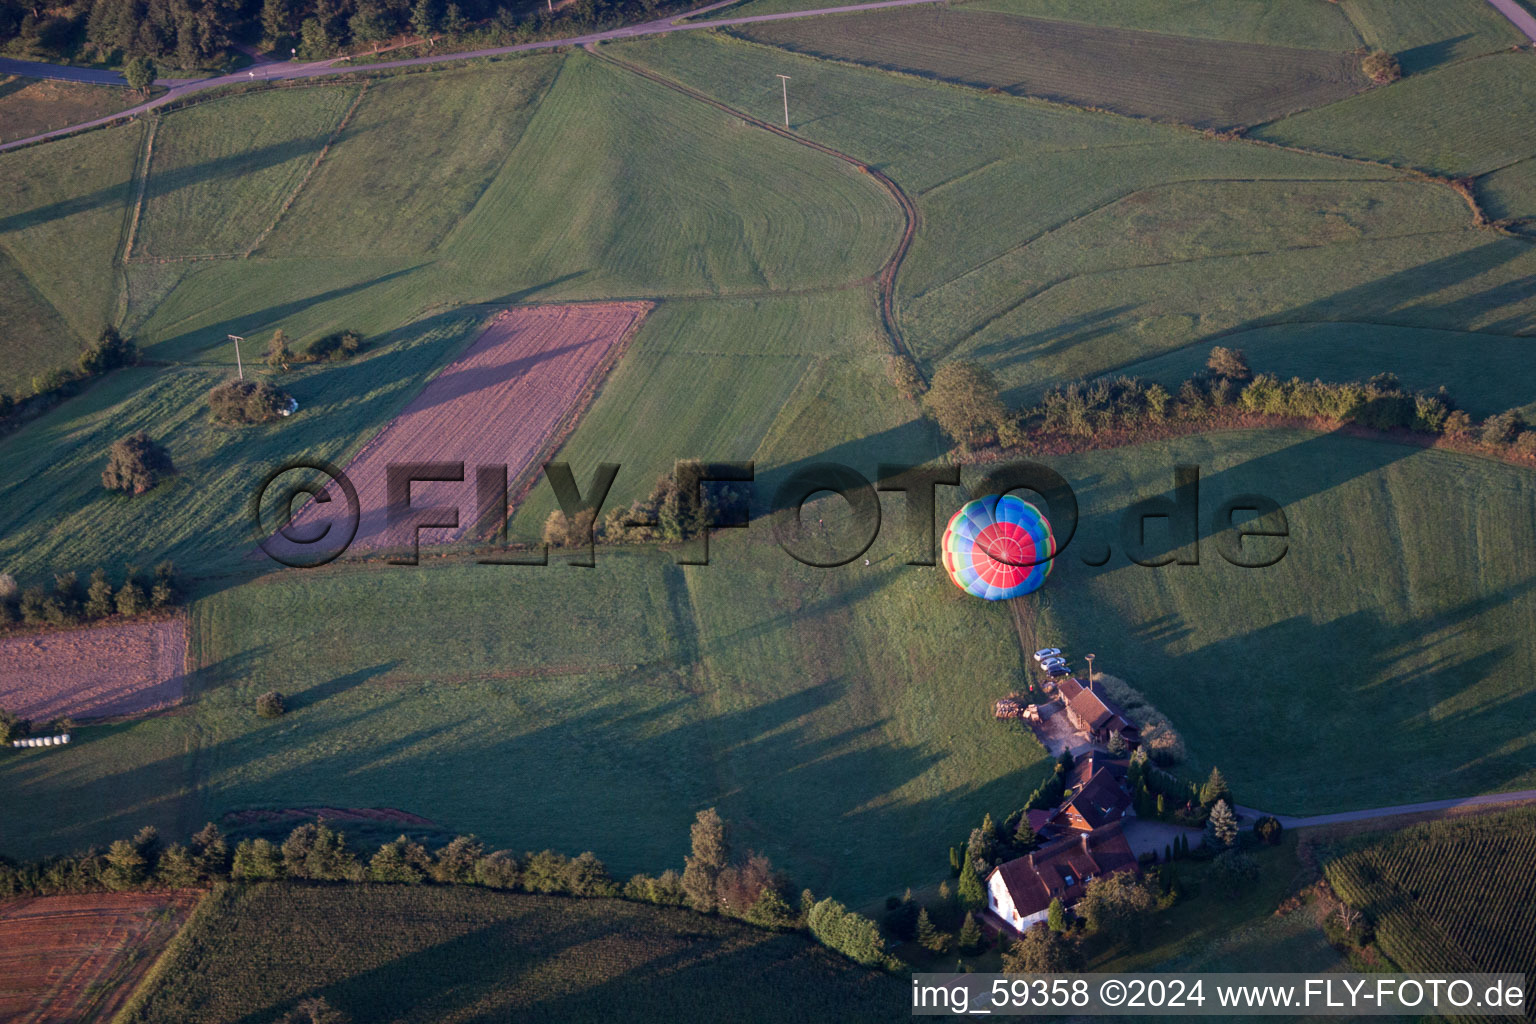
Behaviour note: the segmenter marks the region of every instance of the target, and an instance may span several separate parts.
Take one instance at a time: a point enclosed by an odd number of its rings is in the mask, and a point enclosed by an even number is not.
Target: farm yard
[[[27,1024],[80,1024],[111,1020],[168,941],[186,921],[202,894],[190,891],[178,893],[99,893],[0,900],[0,1019]]]
[[[1536,716],[1536,482],[1527,453],[1490,458],[1375,432],[1266,426],[1185,436],[1127,430],[1112,450],[1042,455],[1076,490],[1082,522],[1045,588],[1011,609],[967,598],[936,568],[911,564],[903,497],[885,494],[879,536],[845,566],[811,569],[780,548],[771,521],[781,483],[808,466],[977,462],[936,494],[939,526],[999,451],[947,437],[891,356],[908,352],[923,379],[962,359],[991,372],[1013,410],[1068,382],[1132,373],[1177,392],[1219,344],[1244,349],[1253,372],[1348,382],[1391,373],[1412,390],[1441,387],[1476,421],[1513,408],[1536,422],[1533,163],[1536,60],[1485,0],[968,0],[958,3],[670,33],[435,68],[382,69],[230,90],[134,121],[0,155],[0,390],[23,401],[0,435],[0,571],[45,588],[56,574],[173,559],[188,580],[185,618],[0,638],[0,707],[27,715],[92,717],[67,748],[0,752],[0,805],[30,809],[0,844],[17,859],[88,849],[153,826],[172,839],[214,820],[237,837],[276,837],[322,814],[358,836],[477,834],[489,848],[595,850],[617,877],[681,866],[694,813],[713,805],[793,882],[878,917],[884,898],[939,886],[946,847],[1017,810],[1053,766],[1031,734],[991,719],[992,701],[1027,682],[1034,647],[1088,648],[1177,724],[1195,774],[1219,764],[1245,805],[1304,815],[1536,786],[1529,750]],[[782,1019],[794,1009],[752,998],[766,980],[804,994],[805,1019],[884,1019],[900,985],[801,939],[665,908],[449,887],[261,885],[219,888],[121,1020],[267,1023],[319,993],[360,1020],[606,1019],[617,1000],[648,1020]],[[556,548],[543,566],[476,563],[475,465],[509,463],[512,537],[536,544],[556,501],[539,464],[566,461],[584,487],[599,462],[620,465],[605,511],[645,498],[680,459],[755,463],[751,523],[710,537],[708,564],[680,564],[678,549],[601,546],[590,569]],[[1273,914],[1295,843],[1261,852],[1263,883],[1229,905],[1179,904],[1141,952],[1106,951],[1121,966],[1263,967],[1281,950],[1305,970],[1341,963],[1317,929]],[[354,559],[293,571],[260,554],[249,508],[257,480],[298,459],[347,466],[364,510]],[[1435,951],[1400,939],[1405,963],[1526,957],[1510,911],[1481,939],[1447,923],[1460,904],[1401,899],[1430,869],[1384,839],[1329,865],[1376,864],[1384,933],[1431,935]],[[1199,564],[1141,567],[1127,559],[1126,513],[1200,466]],[[466,480],[417,484],[413,507],[458,498],[460,526],[424,531],[421,566],[388,565],[384,464],[463,460]],[[1288,520],[1287,558],[1262,570],[1229,565],[1221,502],[1246,493],[1274,498]],[[279,422],[236,427],[212,421],[207,395],[238,372],[289,391],[299,409]],[[108,322],[133,338],[144,359],[30,404],[34,379],[70,364]],[[177,472],[136,498],[101,487],[107,448],[137,429],[165,445]],[[351,359],[268,363],[265,350],[280,329],[296,354],[342,330],[366,339]],[[1506,834],[1430,831],[1412,840],[1451,854],[1523,856]],[[1402,60],[1402,81],[1369,84],[1358,51],[1380,45]],[[824,493],[801,518],[830,547],[847,519]],[[746,0],[719,16],[793,10],[808,0]],[[270,690],[283,694],[280,718],[255,710]],[[1176,542],[1149,527],[1154,554]]]
[[[438,374],[378,436],[370,440],[344,470],[358,492],[362,512],[352,550],[397,549],[412,547],[418,535],[423,543],[446,543],[463,537],[476,527],[471,488],[480,465],[504,465],[514,492],[581,410],[605,368],[612,363],[649,308],[645,303],[523,307],[498,314],[465,353]],[[462,463],[464,484],[426,483],[411,488],[415,505],[451,504],[456,494],[461,508],[456,528],[425,531],[389,530],[386,470],[389,466],[434,462]],[[345,528],[333,511],[344,503],[338,493],[325,506],[313,502],[293,518],[291,530],[302,533]],[[286,552],[288,544],[276,536],[268,549]]]
[[[887,1020],[905,1007],[905,983],[887,974],[857,965],[797,935],[777,933],[684,910],[618,901],[500,893],[467,887],[429,888],[398,886],[303,887],[267,885],[216,891],[157,980],[120,1018],[126,1024],[212,1024],[275,1017],[317,993],[355,1020],[393,1020],[439,1024],[497,1019],[570,1023],[612,1020],[615,1006],[623,1006],[626,1019],[657,1022]]]
[[[182,698],[186,645],[185,619],[178,617],[0,638],[0,662],[7,670],[0,678],[0,706],[18,715],[41,722],[55,718],[97,718],[127,715],[171,707]]]

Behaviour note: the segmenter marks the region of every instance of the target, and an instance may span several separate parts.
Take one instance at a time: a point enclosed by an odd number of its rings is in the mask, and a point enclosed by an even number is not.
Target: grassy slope
[[[1406,73],[1411,74],[1439,65],[1523,43],[1525,39],[1501,14],[1484,0],[1340,0],[1339,8],[1355,27],[1365,45],[1390,51],[1397,55]]]
[[[1177,722],[1197,759],[1222,766],[1243,803],[1278,812],[1310,813],[1536,785],[1528,753],[1536,695],[1527,684],[1536,665],[1536,647],[1530,643],[1536,563],[1527,509],[1536,483],[1525,469],[1466,457],[1338,437],[1277,432],[1223,434],[1051,461],[1072,481],[1086,514],[1078,537],[1050,581],[1041,639],[1096,650],[1106,671],[1121,673]],[[1132,499],[1166,491],[1176,462],[1200,465],[1203,543],[1200,565],[1149,569],[1127,563],[1119,534],[1120,513]],[[1291,529],[1287,556],[1270,569],[1239,569],[1222,559],[1208,525],[1223,499],[1253,491],[1282,503]],[[1383,770],[1377,749],[1361,737],[1385,737],[1414,764],[1411,771]],[[1116,551],[1108,566],[1092,570],[1079,557],[1102,552],[1106,542]]]
[[[922,223],[898,282],[902,329],[919,355],[931,361],[961,354],[987,362],[1024,401],[1055,381],[1102,372],[1188,346],[1204,352],[1217,337],[1266,325],[1348,321],[1516,336],[1532,329],[1529,245],[1472,230],[1464,205],[1448,189],[1403,181],[1389,168],[1197,138],[1178,130],[923,83],[745,44],[691,35],[623,43],[620,52],[766,117],[778,101],[771,72],[786,70],[801,84],[791,117],[798,131],[879,164],[916,198]],[[1531,400],[1524,373],[1507,387],[1521,403]]]
[[[269,256],[368,256],[383,252],[420,254],[430,252],[481,195],[530,121],[563,60],[553,56],[538,56],[489,68],[381,79],[375,83],[294,206],[260,251]]]
[[[1528,115],[1536,109],[1536,58],[1527,52],[1497,54],[1458,63],[1421,75],[1411,75],[1397,83],[1327,107],[1298,114],[1256,131],[1255,136],[1278,142],[1423,169],[1440,175],[1465,176],[1483,174],[1536,153],[1536,119]]]
[[[140,224],[134,247],[135,258],[244,253],[277,217],[285,201],[294,193],[360,90],[356,85],[326,85],[251,93],[201,103],[166,117],[156,133]]]
[[[887,1020],[905,1013],[904,984],[891,976],[860,967],[796,935],[777,934],[675,908],[502,893],[470,888],[260,886],[222,890],[211,897],[173,947],[166,968],[124,1019],[135,1024],[271,1020],[306,997],[320,994],[352,1019],[457,1024],[489,1020],[607,1022],[621,1005],[625,1019],[657,1022]]]
[[[1311,0],[1241,0],[1215,5],[1199,0],[973,0],[966,6],[1028,16],[1076,21],[1094,24],[1220,40],[1335,51],[1351,50],[1360,43],[1348,19],[1336,8],[1319,9]]]
[[[970,8],[955,10],[922,6],[803,20],[778,21],[738,27],[736,31],[759,41],[799,51],[1024,95],[1037,96],[1141,116],[1219,128],[1253,123],[1348,96],[1368,84],[1352,55],[1148,33],[1055,20],[1034,19]]]
[[[314,456],[338,462],[386,423],[415,393],[421,381],[472,339],[481,318],[472,311],[428,319],[379,338],[375,349],[358,360],[303,369],[279,381],[300,401],[300,413],[277,424],[236,430],[212,425],[207,419],[206,392],[227,373],[202,367],[168,370],[144,367],[113,373],[81,397],[62,404],[11,437],[1,446],[0,561],[16,574],[40,579],[68,567],[81,570],[82,579],[94,564],[133,562],[145,567],[169,556],[193,574],[256,568],[245,562],[255,535],[245,510],[261,474],[286,460]],[[141,427],[168,446],[179,473],[147,495],[132,499],[100,488],[99,475],[111,442]]]
[[[23,138],[87,121],[135,105],[142,100],[138,94],[125,88],[88,85],[0,75],[0,143]]]
[[[1527,419],[1536,419],[1536,389],[1528,374],[1530,339],[1486,333],[1469,334],[1364,323],[1315,323],[1260,327],[1226,337],[1225,343],[1242,348],[1258,372],[1331,380],[1363,380],[1382,372],[1396,373],[1408,387],[1421,391],[1446,386],[1460,407],[1479,419],[1510,408],[1521,408]],[[1171,389],[1203,368],[1208,352],[1191,346],[1124,367],[1126,373],[1162,382]]]
[[[0,220],[0,246],[33,286],[0,292],[0,304],[7,319],[27,320],[39,297],[51,304],[73,332],[74,337],[38,333],[26,345],[41,363],[44,350],[55,353],[50,366],[72,361],[85,340],[94,340],[101,327],[113,319],[119,284],[112,262],[121,250],[143,127],[131,125],[89,133],[42,146],[0,154],[0,192],[9,198]],[[7,357],[3,374],[11,376],[11,364]]]

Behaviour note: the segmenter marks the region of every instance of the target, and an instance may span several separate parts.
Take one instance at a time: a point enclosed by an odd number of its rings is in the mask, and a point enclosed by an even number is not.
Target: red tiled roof
[[[1090,829],[1095,829],[1121,818],[1125,810],[1130,804],[1130,798],[1118,779],[1109,767],[1103,766],[1096,769],[1087,783],[1075,788],[1072,794],[1062,805],[1061,813],[1071,807]]]
[[[1083,895],[1089,878],[1105,877],[1120,871],[1137,871],[1136,859],[1117,823],[1088,833],[1082,833],[1052,842],[1024,857],[1009,861],[994,869],[993,874],[1000,874],[1020,917],[1025,917],[1046,910],[1053,898],[1060,898],[1064,906],[1071,906]]]

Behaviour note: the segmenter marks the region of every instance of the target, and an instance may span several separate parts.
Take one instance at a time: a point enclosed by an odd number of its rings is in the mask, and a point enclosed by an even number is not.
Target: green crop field
[[[1520,972],[1529,976],[1536,964],[1536,843],[1532,839],[1536,813],[1525,809],[1417,824],[1401,830],[1344,840],[1330,854],[1324,871],[1339,897],[1364,912],[1374,927],[1379,946],[1405,971]]]
[[[168,956],[120,1019],[126,1024],[220,1024],[276,1018],[305,998],[319,995],[352,1019],[449,1024],[492,1020],[576,1022],[622,1019],[658,1022],[888,1020],[906,1013],[906,984],[890,975],[863,968],[806,940],[688,911],[609,900],[585,900],[504,893],[468,887],[347,886],[309,887],[268,885],[216,889],[169,948]]]
[[[1536,126],[1530,118],[1510,117],[1511,111],[1528,110],[1536,101],[1536,55],[1522,53],[1501,53],[1461,62],[1316,110],[1304,112],[1263,127],[1253,134],[1266,140],[1422,169],[1442,175],[1469,176],[1484,174],[1536,154]]]
[[[1529,641],[1536,609],[1536,538],[1529,513],[1536,483],[1527,469],[1475,458],[1340,436],[1266,431],[1227,433],[1048,460],[1075,485],[1083,514],[1080,531],[1043,590],[1039,643],[1094,650],[1104,671],[1123,676],[1176,722],[1201,766],[1220,765],[1241,804],[1272,812],[1307,814],[1536,785],[1536,770],[1528,755],[1536,697],[1527,684],[1536,666],[1536,645]],[[1123,512],[1133,501],[1172,491],[1175,464],[1200,466],[1200,564],[1147,568],[1129,563],[1120,533]],[[1290,533],[1286,557],[1269,569],[1244,569],[1227,563],[1212,524],[1224,500],[1247,493],[1264,495],[1283,505]],[[1368,736],[1386,738],[1414,764],[1412,770],[1388,770]],[[1167,533],[1155,523],[1148,530],[1154,556],[1168,549]],[[1098,570],[1082,561],[1102,557],[1106,543],[1114,556]]]
[[[1005,91],[1209,127],[1250,124],[1348,96],[1367,84],[1350,54],[1204,40],[1054,20],[1031,19],[969,8],[950,10],[922,6],[814,19],[770,22],[736,28],[748,38],[802,52]],[[1231,83],[1240,74],[1245,87],[1234,93]]]
[[[1511,218],[1529,222],[1536,218],[1536,153],[1529,157],[1490,173],[1479,179],[1477,187],[1479,196],[1488,216],[1495,219]]]

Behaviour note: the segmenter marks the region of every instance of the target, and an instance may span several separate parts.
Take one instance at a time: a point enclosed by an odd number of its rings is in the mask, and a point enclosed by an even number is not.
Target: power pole
[[[789,129],[790,125],[787,98],[787,82],[791,76],[780,74],[776,76],[781,78],[781,84],[783,91],[784,113],[784,128]]]
[[[234,343],[237,359],[237,369],[241,380],[243,380],[243,367],[240,356],[239,343],[245,339],[242,336],[228,335],[227,338]]]

